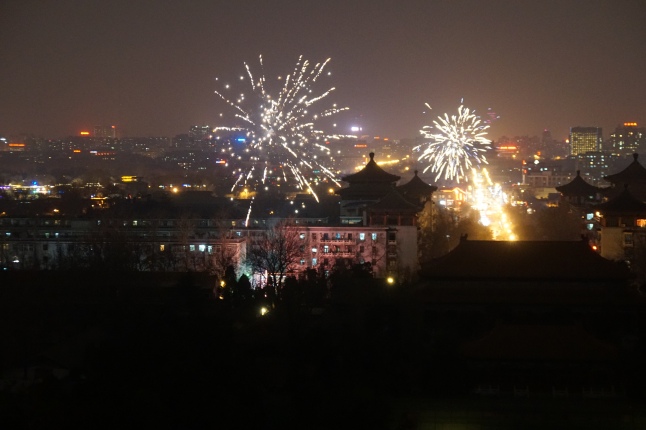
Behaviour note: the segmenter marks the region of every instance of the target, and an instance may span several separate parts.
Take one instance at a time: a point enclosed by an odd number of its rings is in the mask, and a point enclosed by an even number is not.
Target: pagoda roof
[[[631,214],[642,215],[646,215],[646,204],[632,194],[628,189],[628,185],[626,184],[623,191],[620,194],[608,201],[594,206],[594,208],[603,213],[610,214],[622,214],[626,215]]]
[[[604,179],[612,183],[621,185],[626,184],[646,184],[646,169],[638,161],[638,154],[634,152],[633,156],[634,160],[623,170],[615,174],[605,176]]]
[[[411,202],[395,189],[394,189],[376,203],[369,206],[369,211],[387,211],[400,212],[404,211],[416,213],[422,210],[422,207]]]
[[[394,185],[391,183],[354,183],[347,187],[337,190],[337,194],[340,195],[343,200],[371,200],[376,201],[380,199],[391,191],[395,189]]]
[[[418,172],[419,171],[415,170],[413,178],[408,182],[404,184],[397,187],[397,190],[404,195],[414,197],[418,197],[426,195],[429,195],[434,192],[438,189],[437,187],[426,183],[418,176]]]
[[[590,248],[587,241],[471,241],[463,237],[458,246],[446,255],[423,264],[420,274],[423,278],[437,280],[441,279],[459,281],[471,280],[484,281],[543,281],[547,282],[562,281],[616,281],[628,279],[629,271],[625,266],[604,258]]]
[[[580,170],[577,170],[575,178],[570,182],[566,184],[559,186],[555,187],[557,191],[561,193],[566,196],[586,196],[584,197],[592,196],[603,191],[603,189],[592,185],[588,183],[582,178],[580,174]]]
[[[369,154],[370,160],[363,169],[356,173],[343,177],[342,180],[351,184],[360,183],[395,183],[402,178],[399,176],[388,173],[378,166],[374,159],[375,154],[372,152]]]

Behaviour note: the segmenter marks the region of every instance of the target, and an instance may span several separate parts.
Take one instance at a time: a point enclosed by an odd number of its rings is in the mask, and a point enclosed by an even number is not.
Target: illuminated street
[[[480,214],[480,224],[491,227],[493,240],[517,240],[517,236],[514,234],[512,226],[505,211],[505,207],[508,202],[508,197],[502,189],[501,185],[497,183],[493,183],[486,168],[479,170],[472,169],[472,184],[469,188],[471,194],[470,198],[473,203],[473,208],[477,210]]]

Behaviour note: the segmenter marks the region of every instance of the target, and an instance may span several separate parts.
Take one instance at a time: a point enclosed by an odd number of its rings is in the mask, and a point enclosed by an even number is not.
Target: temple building
[[[633,153],[633,161],[626,168],[619,172],[604,177],[604,179],[612,184],[611,188],[607,190],[609,195],[619,195],[627,184],[630,188],[631,194],[642,201],[646,201],[646,170],[638,160],[638,153]]]
[[[402,177],[388,173],[378,166],[374,159],[374,153],[369,153],[370,159],[363,169],[356,173],[343,177],[342,181],[347,182],[348,186],[339,190],[338,193],[341,197],[340,208],[340,216],[342,224],[355,225],[368,225],[367,212],[367,207],[375,203],[395,189],[396,183]]]
[[[582,178],[579,169],[576,173],[576,177],[568,183],[554,188],[562,194],[562,199],[573,206],[584,208],[594,204],[601,203],[604,188],[597,187],[588,183]]]
[[[415,202],[422,205],[431,200],[433,192],[437,191],[438,187],[425,183],[418,175],[418,171],[415,170],[413,178],[408,182],[397,187],[397,191],[411,201]]]
[[[600,252],[603,257],[614,260],[631,260],[635,255],[637,248],[646,248],[646,204],[632,194],[630,187],[625,185],[622,193],[607,202],[600,204],[595,207],[600,217]]]
[[[605,259],[590,248],[587,241],[472,241],[463,236],[458,246],[447,254],[422,265],[415,301],[419,307],[416,317],[422,333],[428,333],[428,341],[450,354],[453,361],[463,366],[459,371],[472,374],[469,390],[476,395],[539,396],[588,396],[594,389],[598,395],[613,396],[622,392],[630,380],[617,377],[623,351],[622,336],[635,330],[631,321],[641,312],[645,303],[643,297],[630,285],[631,274],[626,264]],[[606,327],[612,323],[614,336],[607,336]]]

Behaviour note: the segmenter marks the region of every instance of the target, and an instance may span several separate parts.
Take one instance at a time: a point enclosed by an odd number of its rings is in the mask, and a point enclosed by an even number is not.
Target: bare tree
[[[298,263],[301,257],[299,231],[291,220],[284,220],[267,229],[252,241],[251,246],[247,253],[247,262],[254,272],[262,276],[266,274],[268,286],[268,293],[275,297],[279,295],[284,283],[285,277]]]

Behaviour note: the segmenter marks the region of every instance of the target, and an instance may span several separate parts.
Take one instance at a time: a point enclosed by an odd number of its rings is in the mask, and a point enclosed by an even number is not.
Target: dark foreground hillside
[[[55,273],[41,272],[33,274],[2,274],[0,291],[2,380],[0,384],[0,427],[10,429],[136,427],[170,429],[236,428],[307,428],[314,429],[369,428],[409,429],[438,428],[502,429],[523,428],[594,428],[637,429],[645,427],[643,347],[638,327],[643,323],[638,312],[630,317],[631,330],[619,323],[611,330],[573,329],[579,320],[566,312],[531,319],[506,316],[495,310],[462,313],[454,319],[450,310],[428,313],[416,302],[413,289],[383,290],[378,284],[365,291],[348,284],[351,294],[337,295],[319,306],[281,302],[262,317],[260,307],[267,305],[257,299],[235,304],[214,298],[211,278],[185,274],[159,276],[139,274]],[[515,349],[503,343],[506,336],[533,334],[534,343],[554,347],[535,326],[563,327],[550,332],[550,338],[567,339],[567,333],[586,337],[575,345],[578,349],[589,348],[589,353],[553,360],[547,355],[508,358]],[[506,351],[505,359],[487,352],[491,345]]]

